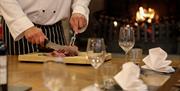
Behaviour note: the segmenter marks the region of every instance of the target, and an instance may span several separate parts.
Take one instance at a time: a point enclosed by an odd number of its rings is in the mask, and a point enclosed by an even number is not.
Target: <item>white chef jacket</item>
[[[43,25],[50,25],[55,23],[65,18],[67,18],[70,16],[71,6],[72,4],[72,13],[80,13],[84,15],[88,21],[89,10],[88,7],[90,0],[0,0],[0,13],[4,18],[9,28],[9,30],[14,40],[18,40],[22,38],[24,36],[23,33],[25,30],[35,25],[32,23]],[[81,30],[82,31],[86,30],[85,29]]]

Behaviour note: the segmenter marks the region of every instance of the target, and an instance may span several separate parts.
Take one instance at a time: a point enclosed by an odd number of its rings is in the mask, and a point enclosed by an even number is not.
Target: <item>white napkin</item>
[[[115,74],[114,78],[119,85],[120,85],[123,90],[130,91],[148,91],[147,88],[147,87],[143,82],[140,78],[139,80],[140,74],[140,68],[132,62],[128,62],[128,63],[123,64],[122,70],[116,75]]]
[[[145,64],[145,65],[141,67],[143,68],[153,70],[159,72],[163,72],[168,73],[176,71],[170,66],[169,65],[171,64],[171,60],[166,60],[167,56],[167,53],[159,47],[155,48],[153,48],[149,50],[149,55],[144,58],[143,61]]]

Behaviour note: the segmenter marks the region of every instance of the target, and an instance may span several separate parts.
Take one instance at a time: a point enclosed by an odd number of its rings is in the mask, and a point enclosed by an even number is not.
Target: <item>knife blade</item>
[[[56,50],[62,49],[66,47],[52,42],[48,40],[45,40],[44,45],[45,48],[50,48]]]

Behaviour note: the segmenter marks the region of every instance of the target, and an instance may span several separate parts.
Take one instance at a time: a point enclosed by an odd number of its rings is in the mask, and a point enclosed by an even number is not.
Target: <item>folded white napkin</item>
[[[143,82],[140,78],[139,80],[140,74],[140,68],[132,62],[128,62],[128,63],[123,64],[122,70],[116,75],[114,77],[115,81],[120,85],[123,90],[128,91],[148,91],[147,88],[147,87]]]
[[[143,61],[145,64],[145,65],[141,67],[143,68],[153,70],[159,72],[163,72],[168,73],[176,71],[170,66],[169,65],[171,64],[171,60],[166,60],[167,56],[167,53],[159,47],[155,48],[153,48],[149,50],[149,55],[144,58]]]

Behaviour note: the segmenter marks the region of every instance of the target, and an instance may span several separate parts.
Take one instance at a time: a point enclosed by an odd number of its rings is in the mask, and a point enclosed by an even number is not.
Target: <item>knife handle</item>
[[[44,41],[44,47],[50,42],[48,41],[50,40],[46,39]]]
[[[42,52],[51,52],[55,50],[46,46],[49,42],[49,41],[50,40],[46,39],[45,38],[43,46],[39,45],[39,51]]]

